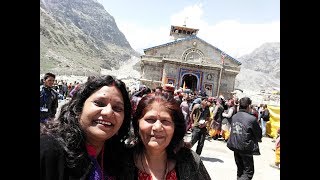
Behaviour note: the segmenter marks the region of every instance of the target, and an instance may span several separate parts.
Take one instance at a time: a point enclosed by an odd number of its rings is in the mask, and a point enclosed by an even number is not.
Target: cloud
[[[143,53],[142,49],[160,45],[171,41],[169,35],[170,25],[177,25],[181,26],[186,23],[187,27],[197,28],[199,31],[197,36],[207,42],[225,52],[235,58],[251,52],[256,48],[266,42],[280,42],[280,21],[270,22],[262,24],[244,24],[234,20],[226,20],[218,22],[214,24],[211,22],[206,22],[203,18],[203,11],[202,4],[195,4],[195,5],[186,7],[181,11],[171,16],[170,21],[171,24],[166,27],[159,27],[155,29],[148,27],[149,26],[135,24],[131,22],[123,22],[118,23],[120,29],[125,35],[131,46],[136,50]]]
[[[158,27],[157,29],[153,29],[147,26],[141,26],[141,25],[130,22],[120,21],[122,22],[117,23],[119,27],[120,31],[122,31],[126,37],[132,48],[141,53],[143,53],[143,49],[144,49],[162,44],[166,43],[170,41],[169,33],[170,27]]]
[[[209,26],[199,31],[198,36],[199,37],[209,43],[230,55],[234,57],[238,57],[252,52],[256,48],[267,42],[280,42],[280,21],[273,22],[262,24],[242,24],[236,21],[230,20],[225,20],[227,21],[222,21],[214,25]]]
[[[182,11],[172,15],[170,19],[172,20],[170,21],[172,25],[176,25],[181,26],[185,24],[189,27],[195,28],[207,26],[209,25],[203,20],[202,19],[203,12],[202,8],[202,4],[196,4],[198,5],[189,6],[184,8]]]

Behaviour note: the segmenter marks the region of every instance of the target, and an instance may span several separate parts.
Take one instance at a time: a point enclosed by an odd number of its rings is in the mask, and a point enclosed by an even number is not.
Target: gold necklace
[[[162,179],[166,179],[166,175],[168,172],[168,160],[166,160],[164,174]],[[140,159],[143,169],[144,172],[147,173],[145,169],[144,164],[142,158],[142,156],[140,156]],[[143,151],[143,156],[146,161],[147,161],[147,159],[145,154]],[[150,167],[149,170],[150,172]]]

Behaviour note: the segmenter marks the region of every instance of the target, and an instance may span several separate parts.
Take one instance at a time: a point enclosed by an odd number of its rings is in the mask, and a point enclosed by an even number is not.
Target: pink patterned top
[[[141,180],[152,180],[152,176],[151,175],[146,173],[147,172],[144,172],[139,169],[138,172],[138,179]],[[172,170],[168,172],[166,176],[166,180],[177,180],[177,175],[175,169],[172,169]]]

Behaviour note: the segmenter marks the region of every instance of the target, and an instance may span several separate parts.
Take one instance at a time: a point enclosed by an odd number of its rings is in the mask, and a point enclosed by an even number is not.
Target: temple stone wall
[[[213,96],[217,96],[221,66],[221,51],[209,44],[197,38],[192,39],[180,40],[156,47],[145,50],[145,55],[142,56],[142,60],[141,67],[142,73],[141,83],[154,88],[155,84],[159,85],[159,83],[167,83],[168,79],[177,88],[182,86],[181,79],[184,74],[181,74],[181,69],[185,70],[190,70],[190,72],[202,72],[198,76],[200,85],[198,89],[211,89],[212,87]],[[226,56],[224,61],[225,63],[225,70],[223,71],[220,89],[220,94],[229,97],[229,94],[234,90],[235,78],[240,70],[240,66],[238,63]],[[188,57],[186,52],[192,52],[197,51],[196,55],[202,58],[194,59]],[[196,61],[200,59],[202,61]]]
[[[141,77],[143,79],[147,79],[157,81],[161,81],[162,79],[162,73],[163,67],[162,63],[150,62],[146,63],[142,63],[142,73],[143,73]]]

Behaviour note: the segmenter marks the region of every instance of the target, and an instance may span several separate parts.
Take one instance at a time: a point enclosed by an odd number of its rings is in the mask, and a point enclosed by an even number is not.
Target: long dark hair
[[[83,109],[84,102],[95,92],[102,87],[113,85],[120,90],[124,101],[124,120],[117,134],[105,142],[105,147],[104,158],[107,162],[105,164],[105,168],[109,173],[116,170],[117,157],[117,153],[121,153],[121,150],[124,145],[123,140],[127,138],[130,126],[131,106],[126,86],[121,80],[118,80],[111,76],[107,75],[97,76],[88,81],[84,84],[80,85],[80,87],[69,102],[61,106],[61,109],[58,118],[55,120],[49,121],[40,128],[40,135],[47,134],[55,137],[64,149],[66,154],[67,166],[70,168],[79,167],[83,170],[88,168],[90,162],[87,157],[87,153],[85,144],[86,140],[86,135],[82,129],[79,122],[79,117]]]
[[[133,123],[134,133],[135,135],[138,139],[138,143],[135,148],[136,152],[138,153],[142,153],[144,146],[142,142],[141,141],[139,134],[139,127],[138,122],[147,112],[150,108],[151,104],[156,101],[160,103],[160,106],[166,107],[172,118],[174,123],[174,133],[172,138],[171,141],[166,149],[168,157],[170,158],[174,158],[175,157],[175,153],[174,153],[176,149],[181,143],[186,132],[186,127],[183,114],[179,104],[174,98],[166,93],[152,93],[145,96],[140,100],[133,118],[132,125]]]

